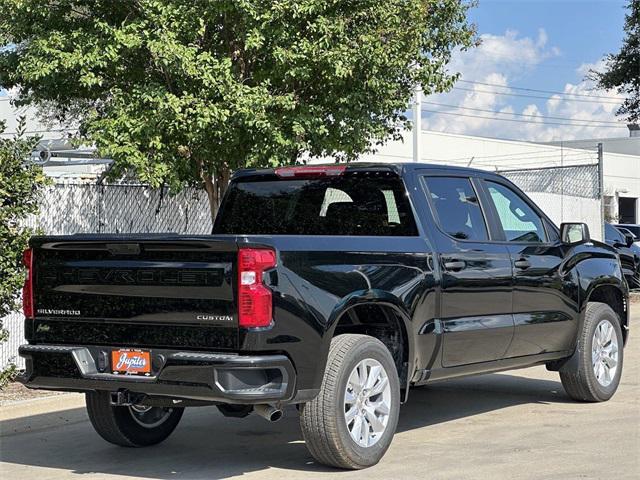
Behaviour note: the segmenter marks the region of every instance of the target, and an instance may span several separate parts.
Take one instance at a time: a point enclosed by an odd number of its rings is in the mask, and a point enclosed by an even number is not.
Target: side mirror
[[[560,227],[560,237],[562,242],[566,244],[573,244],[582,243],[590,241],[590,236],[588,226],[584,223],[562,223]]]
[[[635,237],[630,233],[624,233],[623,235],[624,237],[626,246],[628,247],[632,246],[635,240]]]

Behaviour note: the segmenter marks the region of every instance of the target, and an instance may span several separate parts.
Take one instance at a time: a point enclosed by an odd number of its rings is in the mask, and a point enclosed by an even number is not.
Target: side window
[[[445,177],[426,177],[425,181],[441,228],[452,237],[464,240],[484,241],[488,240],[488,233],[482,212],[479,205],[478,199],[469,178]]]
[[[489,193],[496,210],[503,230],[505,234],[506,240],[518,242],[546,242],[546,236],[542,220],[535,212],[520,196],[510,189],[500,184],[492,182],[486,182]]]

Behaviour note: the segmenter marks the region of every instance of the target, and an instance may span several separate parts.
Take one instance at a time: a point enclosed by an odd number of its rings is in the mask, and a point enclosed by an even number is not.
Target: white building
[[[631,164],[635,157],[635,166],[630,166],[623,161],[605,160],[605,199],[606,207],[612,218],[616,218],[620,223],[630,223],[635,224],[640,223],[640,203],[638,171],[640,167],[640,125],[629,125],[630,137],[614,138],[599,138],[587,140],[577,140],[561,142],[549,142],[548,145],[562,146],[577,149],[588,149],[595,143],[601,143],[603,147],[603,153],[604,159],[621,159],[628,158]]]
[[[546,144],[444,133],[431,131],[421,131],[421,162],[438,163],[494,170],[512,170],[594,164],[598,164],[598,144],[602,143],[603,178],[606,210],[603,215],[607,220],[629,223],[640,223],[640,157],[640,137],[633,136],[618,138],[592,139],[550,144]],[[397,141],[386,144],[375,153],[361,156],[359,161],[394,162],[411,162],[413,158],[412,134],[408,132],[404,137],[404,142]],[[554,221],[577,221],[577,218],[569,218],[566,208],[555,215],[551,212],[547,211]],[[546,210],[556,206],[540,204]]]

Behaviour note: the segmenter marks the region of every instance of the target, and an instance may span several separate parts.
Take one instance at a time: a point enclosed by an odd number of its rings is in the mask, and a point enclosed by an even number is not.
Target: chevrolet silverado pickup
[[[110,443],[133,448],[159,443],[174,431],[186,407],[216,405],[225,416],[244,417],[252,413],[277,421],[285,404],[298,406],[302,434],[312,456],[321,463],[347,469],[365,468],[379,462],[394,437],[401,403],[408,401],[410,387],[462,376],[541,365],[558,372],[567,395],[578,401],[597,402],[609,400],[619,386],[628,331],[628,290],[615,249],[590,238],[586,224],[566,222],[558,228],[522,191],[500,175],[480,170],[421,164],[351,164],[240,170],[233,175],[210,235],[82,235],[33,237],[23,259],[29,271],[23,293],[27,344],[19,349],[27,364],[21,379],[29,388],[85,392],[89,417],[97,433]]]

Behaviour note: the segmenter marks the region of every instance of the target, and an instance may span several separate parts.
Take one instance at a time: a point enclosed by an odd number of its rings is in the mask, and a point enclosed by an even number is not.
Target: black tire
[[[362,469],[376,464],[383,456],[390,445],[397,426],[400,404],[400,390],[396,366],[390,352],[381,341],[366,335],[345,334],[337,336],[332,339],[324,376],[319,394],[314,400],[302,406],[300,418],[301,428],[307,447],[314,458],[322,464],[347,469]],[[345,416],[345,393],[350,375],[363,360],[374,360],[384,368],[390,388],[390,405],[386,426],[373,445],[366,447],[359,445],[350,435]]]
[[[133,407],[123,406],[110,406],[110,393],[104,391],[86,392],[86,405],[89,418],[96,432],[104,439],[113,444],[126,447],[141,447],[153,445],[162,442],[172,433],[178,424],[184,412],[184,408],[173,408],[163,409],[159,407],[153,407],[144,413],[137,413]],[[157,421],[153,422],[154,417],[158,417]],[[142,419],[146,420],[146,424]]]
[[[586,307],[585,318],[582,330],[579,334],[575,361],[570,368],[561,367],[560,372],[561,382],[567,394],[574,400],[590,402],[601,402],[610,399],[617,389],[621,376],[623,364],[623,339],[620,320],[617,314],[607,304],[596,302],[589,302]],[[618,349],[617,368],[608,385],[604,385],[598,381],[592,361],[592,349],[594,338],[594,333],[602,321],[608,322],[612,325]]]

